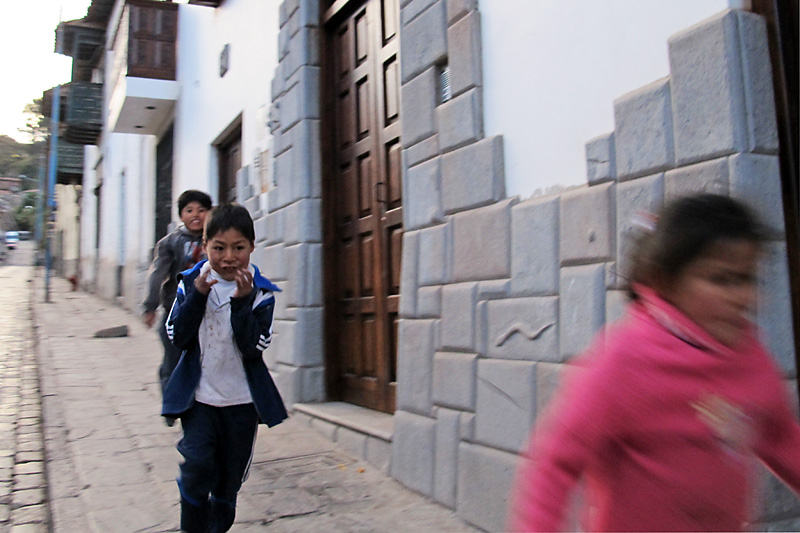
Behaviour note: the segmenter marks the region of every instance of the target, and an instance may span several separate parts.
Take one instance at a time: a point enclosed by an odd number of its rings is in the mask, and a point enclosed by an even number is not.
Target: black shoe
[[[164,417],[164,421],[165,423],[168,427],[172,427],[174,426],[176,422],[176,418],[170,417]]]

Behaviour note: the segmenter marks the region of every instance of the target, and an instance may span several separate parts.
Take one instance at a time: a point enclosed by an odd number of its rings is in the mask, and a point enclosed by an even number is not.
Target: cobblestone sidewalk
[[[0,532],[29,533],[49,531],[50,517],[47,504],[41,404],[33,335],[30,297],[33,268],[20,266],[4,266],[0,271],[0,352]]]

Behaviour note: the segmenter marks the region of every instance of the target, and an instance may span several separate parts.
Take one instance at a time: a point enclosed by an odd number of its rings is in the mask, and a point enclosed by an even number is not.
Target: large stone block
[[[749,149],[754,152],[777,153],[779,147],[772,73],[765,17],[737,9],[736,13],[739,33],[744,89],[746,121]]]
[[[474,411],[475,407],[475,385],[478,355],[471,354],[438,352],[434,355],[433,376],[433,400],[436,405],[448,407],[461,410]]]
[[[533,297],[488,301],[488,324],[487,355],[492,358],[534,361],[555,361],[560,360],[558,346],[558,297]]]
[[[564,372],[571,369],[568,365],[557,363],[537,363],[537,396],[536,400],[537,404],[537,422],[540,418],[552,401],[562,382]]]
[[[306,367],[300,368],[301,397],[299,401],[306,402],[320,402],[326,400],[325,388],[325,368],[321,366],[315,367]]]
[[[510,262],[511,209],[516,200],[512,199],[452,216],[453,238],[453,252],[452,275],[454,281],[464,281],[506,278],[510,275]]]
[[[304,243],[285,247],[288,275],[288,279],[285,297],[289,306],[293,307],[322,306],[322,244],[310,243]]]
[[[401,15],[401,22],[404,26],[407,25],[438,0],[409,0],[407,4],[402,7],[400,15]]]
[[[473,10],[449,27],[447,31],[448,51],[452,95],[458,95],[474,87],[482,87],[482,45],[480,15],[479,10]]]
[[[323,308],[300,308],[295,311],[297,320],[293,321],[275,321],[274,330],[280,325],[280,347],[276,355],[278,363],[299,367],[321,366],[324,361],[323,334]]]
[[[511,288],[513,295],[548,295],[557,294],[559,278],[559,210],[560,202],[557,197],[532,199],[518,204],[512,208]]]
[[[748,136],[745,109],[745,97],[736,12],[728,11],[714,16],[671,37],[668,42],[675,132],[675,150],[677,163],[682,165],[747,150]]]
[[[475,317],[477,301],[477,283],[463,283],[454,285],[443,286],[442,299],[441,347],[453,351],[475,352]]]
[[[286,281],[273,281],[283,292],[278,293],[275,295],[276,301],[274,312],[274,318],[287,320],[290,319],[287,306],[287,301],[285,294],[287,283]]]
[[[301,387],[299,369],[289,365],[277,364],[274,368],[270,369],[270,373],[282,398],[289,409],[294,403],[300,402],[300,393]]]
[[[317,28],[303,28],[289,39],[287,51],[289,56],[284,59],[288,65],[287,69],[290,76],[296,72],[299,68],[309,65],[316,66],[320,64],[319,57],[319,34],[320,30]]]
[[[449,151],[479,140],[483,137],[483,124],[482,97],[480,88],[474,88],[436,107],[436,120],[438,127],[440,144],[442,151]]]
[[[621,180],[628,179],[665,170],[674,167],[674,149],[669,79],[665,78],[614,100],[615,130],[614,134],[617,174]]]
[[[609,260],[615,251],[616,224],[615,184],[609,183],[567,192],[561,196],[560,217],[560,244],[561,264],[577,264]]]
[[[443,0],[437,0],[436,2],[402,28],[401,51],[401,77],[404,84],[418,74],[438,63],[447,56],[445,4]],[[408,117],[408,110],[404,108],[404,115]]]
[[[566,360],[584,350],[589,344],[596,333],[605,323],[605,265],[597,264],[581,266],[562,268],[561,275],[561,303],[559,313],[560,348],[562,360]]]
[[[418,292],[417,298],[418,306],[417,314],[419,318],[440,318],[442,311],[442,290],[440,286],[432,286],[430,287],[421,287]]]
[[[484,360],[478,361],[477,380],[477,396],[475,437],[478,442],[512,452],[521,452],[527,442],[530,429],[536,416],[536,363],[519,361]]]
[[[442,196],[444,209],[447,214],[488,204],[501,200],[505,195],[503,145],[501,136],[494,136],[458,149],[442,156]]]
[[[616,154],[614,136],[613,132],[593,138],[587,142],[585,146],[587,165],[587,180],[590,185],[616,180],[617,175],[616,170]]]
[[[277,244],[272,246],[268,246],[263,249],[262,259],[262,263],[257,265],[261,268],[262,273],[272,281],[281,280],[286,280],[288,275],[286,256],[283,244]]]
[[[274,174],[276,186],[269,194],[268,199],[270,213],[271,212],[304,198],[321,198],[321,158],[318,120],[304,120],[296,126],[297,130],[294,134],[294,142],[292,148],[274,158]]]
[[[766,252],[761,262],[759,274],[759,299],[757,313],[757,320],[759,327],[765,338],[763,340],[777,360],[787,377],[797,377],[797,370],[795,361],[791,303],[790,298],[791,292],[789,280],[786,245],[783,241],[770,243],[765,247]]]
[[[276,210],[270,210],[270,213],[266,215],[266,233],[265,237],[267,245],[271,245],[281,243],[284,241],[284,221],[285,209],[280,209]]]
[[[428,68],[418,76],[403,84],[401,94],[403,112],[402,129],[403,144],[407,148],[428,137],[432,136],[436,131],[435,114],[437,82],[435,68]]]
[[[285,131],[304,119],[320,119],[320,99],[318,99],[320,78],[320,68],[315,66],[302,66],[292,75],[287,84],[289,88],[281,99],[280,112],[280,128]]]
[[[444,283],[446,280],[448,248],[448,228],[445,224],[434,227],[425,229],[419,232],[419,284],[423,286],[438,285]]]
[[[408,169],[404,185],[404,223],[407,230],[418,229],[440,223],[443,219],[443,215],[441,195],[441,183],[440,158],[437,157],[429,161]]]
[[[727,195],[729,188],[729,166],[727,157],[713,160],[683,167],[666,172],[664,180],[664,201],[668,202],[676,198],[700,192],[704,192]]]
[[[447,0],[447,16],[448,24],[452,24],[470,12],[478,8],[477,0]]]
[[[418,269],[418,257],[419,251],[418,247],[419,237],[419,231],[405,231],[403,235],[403,240],[401,264],[401,277],[399,311],[399,315],[403,318],[411,318],[415,317],[417,313]]]
[[[466,521],[486,531],[505,531],[507,527],[506,513],[509,503],[509,497],[519,457],[515,454],[504,452],[482,446],[461,442],[459,446],[457,501],[457,514]]]
[[[285,244],[289,245],[310,242],[322,243],[322,226],[321,199],[313,198],[304,198],[290,205],[285,208]]]
[[[408,148],[404,148],[405,163],[406,168],[410,168],[421,163],[429,160],[439,155],[440,151],[438,133],[419,142]]]
[[[783,233],[785,228],[782,207],[782,197],[780,171],[780,165],[778,156],[742,153],[733,155],[729,158],[730,172],[730,194],[745,201],[756,211],[762,222],[766,224],[771,230],[779,234]]]
[[[456,504],[456,493],[458,462],[458,452],[460,417],[459,412],[442,408],[438,408],[436,416],[436,445],[434,483],[434,499],[453,509]]]
[[[254,220],[254,227],[256,238],[255,240],[256,244],[262,243],[266,240],[267,232],[267,216],[263,215]]]
[[[435,420],[400,410],[394,414],[395,430],[392,445],[392,456],[391,471],[394,478],[410,488],[427,496],[433,497],[433,484],[434,478],[436,441],[435,443],[436,425]]]
[[[637,225],[637,217],[644,215],[657,213],[663,204],[664,198],[664,177],[662,173],[618,184],[616,188],[616,218],[617,266],[619,273],[623,276],[627,276],[630,268],[630,255],[636,240],[641,234],[642,228]]]
[[[432,410],[432,393],[434,346],[436,321],[432,320],[415,320],[401,319],[399,323],[398,340],[396,404],[398,409],[425,415],[430,415]]]

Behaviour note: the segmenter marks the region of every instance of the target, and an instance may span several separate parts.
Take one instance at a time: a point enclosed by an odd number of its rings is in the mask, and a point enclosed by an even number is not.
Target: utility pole
[[[43,229],[46,233],[45,260],[45,302],[50,302],[50,282],[52,263],[52,255],[51,251],[53,227],[56,206],[55,195],[56,176],[58,160],[60,109],[60,84],[54,87],[50,131],[50,153],[48,173],[47,204],[49,211],[47,224]],[[61,35],[61,18],[59,14],[59,24],[56,36],[56,53],[61,53],[62,40]]]

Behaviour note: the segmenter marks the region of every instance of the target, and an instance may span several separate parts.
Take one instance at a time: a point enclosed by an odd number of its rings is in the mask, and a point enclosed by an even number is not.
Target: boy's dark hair
[[[207,242],[217,234],[232,229],[236,229],[253,244],[255,240],[255,234],[253,221],[249,213],[246,208],[240,205],[232,203],[228,203],[217,207],[210,211],[206,219],[204,231],[204,240]]]
[[[178,204],[178,214],[181,215],[183,209],[191,202],[197,202],[209,211],[212,207],[212,201],[210,195],[198,190],[186,190],[179,196],[177,204]]]
[[[751,209],[740,201],[721,195],[706,193],[700,193],[674,200],[664,207],[652,232],[642,233],[633,248],[629,281],[649,286],[672,282],[677,278],[690,263],[707,252],[712,245],[724,240],[744,240],[759,243],[767,238],[768,232]],[[637,297],[631,289],[630,296]]]

